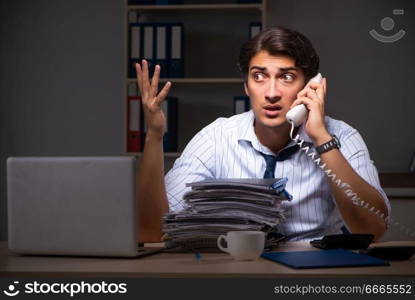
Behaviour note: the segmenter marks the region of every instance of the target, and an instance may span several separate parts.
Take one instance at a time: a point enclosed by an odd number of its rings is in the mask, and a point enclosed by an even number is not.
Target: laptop
[[[9,157],[7,163],[8,240],[9,249],[18,254],[40,255],[108,256],[125,257],[145,256],[149,251],[138,250],[137,223],[136,172],[136,159],[132,157]]]

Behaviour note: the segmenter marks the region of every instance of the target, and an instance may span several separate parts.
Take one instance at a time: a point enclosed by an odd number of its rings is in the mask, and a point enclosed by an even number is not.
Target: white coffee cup
[[[217,240],[217,244],[220,250],[230,254],[234,259],[239,260],[255,260],[259,258],[264,249],[265,241],[265,233],[261,231],[229,231],[226,236],[224,235],[220,235]],[[222,242],[224,239],[227,243],[227,247],[223,247]]]

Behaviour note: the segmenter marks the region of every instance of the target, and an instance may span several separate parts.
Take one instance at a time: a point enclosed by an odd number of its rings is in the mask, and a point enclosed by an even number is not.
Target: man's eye
[[[285,81],[291,82],[294,81],[295,77],[293,74],[287,73],[285,74],[283,74],[282,77]]]
[[[264,79],[264,75],[261,73],[255,73],[253,74],[254,80],[259,81]]]

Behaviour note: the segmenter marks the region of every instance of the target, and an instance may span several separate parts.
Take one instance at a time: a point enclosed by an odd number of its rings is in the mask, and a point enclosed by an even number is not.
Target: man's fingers
[[[142,60],[142,76],[142,83],[144,95],[142,96],[146,97],[150,87],[149,78],[148,64],[146,60]]]
[[[327,91],[327,82],[325,77],[322,82],[323,84],[323,88],[324,94],[326,97]]]
[[[302,102],[302,101],[298,99],[294,101],[290,107],[290,109],[291,109],[296,106],[303,103]]]
[[[139,86],[140,94],[143,95],[142,78],[142,70],[140,64],[136,63],[136,74],[138,86]]]
[[[168,93],[171,87],[171,83],[169,80],[164,86],[158,95],[157,94],[156,103],[158,105],[160,105],[163,100],[164,100]]]
[[[306,95],[307,91],[307,87],[303,88],[297,95],[297,98],[304,97]]]
[[[301,104],[305,104],[306,101],[312,101],[309,98],[305,97],[300,97],[296,99],[292,104],[290,108],[291,109],[296,106]]]
[[[308,110],[314,109],[318,107],[320,105],[317,102],[307,97],[303,97],[296,99],[292,104],[290,108],[290,109],[296,106],[297,105],[304,104]]]
[[[150,93],[151,97],[155,97],[157,94],[159,80],[160,70],[160,66],[158,65],[156,65],[154,73],[152,80],[150,89]]]
[[[324,92],[323,85],[322,83],[310,82],[309,88],[307,94],[309,97],[315,100],[320,102],[324,102],[325,93]]]

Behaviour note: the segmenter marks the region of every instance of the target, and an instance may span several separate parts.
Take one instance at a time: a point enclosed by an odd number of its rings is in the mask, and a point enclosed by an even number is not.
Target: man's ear
[[[250,96],[249,93],[247,86],[247,82],[245,80],[244,83],[244,88],[245,92],[248,97]]]

